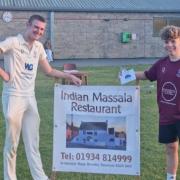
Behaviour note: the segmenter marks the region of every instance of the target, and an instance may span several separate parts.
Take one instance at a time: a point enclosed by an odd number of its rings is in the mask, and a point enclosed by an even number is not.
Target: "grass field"
[[[158,135],[158,118],[156,100],[156,84],[146,81],[142,81],[144,82],[140,82],[141,90],[141,175],[140,180],[161,180],[165,179],[165,165],[164,146],[159,144],[157,139]],[[36,83],[36,95],[38,103],[39,111],[41,119],[40,136],[40,148],[44,169],[48,176],[52,175],[51,174],[52,164],[52,147],[53,137],[52,139],[53,131],[53,90],[54,80],[45,76],[39,71]],[[119,67],[87,67],[85,68],[81,68],[81,70],[89,72],[89,80],[88,78],[89,85],[120,85],[117,77],[119,69]],[[73,173],[57,173],[57,180],[70,180],[68,179],[77,180],[133,180],[138,178],[134,176],[110,175],[93,174]],[[17,172],[18,180],[32,180],[25,155],[23,144],[21,139],[18,150],[17,163]],[[5,129],[5,124],[3,119],[2,110],[2,105],[0,111],[0,180],[3,179],[3,148]],[[135,70],[142,70],[148,67],[148,65],[140,65],[136,66],[133,66]],[[2,90],[2,82],[0,82],[0,87]]]

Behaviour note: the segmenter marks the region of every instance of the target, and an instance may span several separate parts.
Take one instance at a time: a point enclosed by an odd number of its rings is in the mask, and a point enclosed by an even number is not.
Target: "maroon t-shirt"
[[[179,60],[175,62],[170,61],[169,57],[164,57],[166,58],[161,59],[154,64],[152,66],[149,70],[145,71],[145,74],[147,78],[151,81],[157,81],[157,101],[159,109],[159,113],[160,123],[161,125],[166,124],[172,124],[176,121],[180,121],[180,60]]]

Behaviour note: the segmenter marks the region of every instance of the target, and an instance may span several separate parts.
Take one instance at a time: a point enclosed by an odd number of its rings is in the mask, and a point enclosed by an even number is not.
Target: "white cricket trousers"
[[[49,178],[45,174],[43,170],[39,149],[39,130],[40,120],[36,101],[35,96],[27,97],[23,97],[8,95],[3,95],[2,100],[3,107],[3,111],[6,123],[6,135],[4,149],[4,180],[17,180],[16,173],[16,159],[17,149],[19,142],[21,132],[22,132],[22,136],[25,147],[25,151],[31,173],[34,180],[46,180]]]

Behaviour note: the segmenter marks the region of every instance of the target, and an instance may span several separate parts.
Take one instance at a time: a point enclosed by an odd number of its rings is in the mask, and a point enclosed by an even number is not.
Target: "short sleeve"
[[[0,42],[0,49],[1,49],[3,53],[5,53],[13,48],[14,40],[12,37],[10,37],[6,39],[5,40]]]
[[[157,76],[160,63],[160,61],[158,61],[152,65],[149,69],[144,72],[145,75],[147,79],[149,79],[151,81],[156,81],[157,80]]]

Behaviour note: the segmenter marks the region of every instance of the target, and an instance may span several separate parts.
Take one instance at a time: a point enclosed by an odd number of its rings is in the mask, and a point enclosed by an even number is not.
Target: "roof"
[[[105,130],[106,132],[107,128],[107,122],[82,122],[80,126],[80,129],[83,130]]]
[[[44,11],[85,11],[106,12],[110,11],[111,12],[180,12],[180,1],[178,0],[125,0],[0,0],[0,9],[3,10],[23,10]]]

